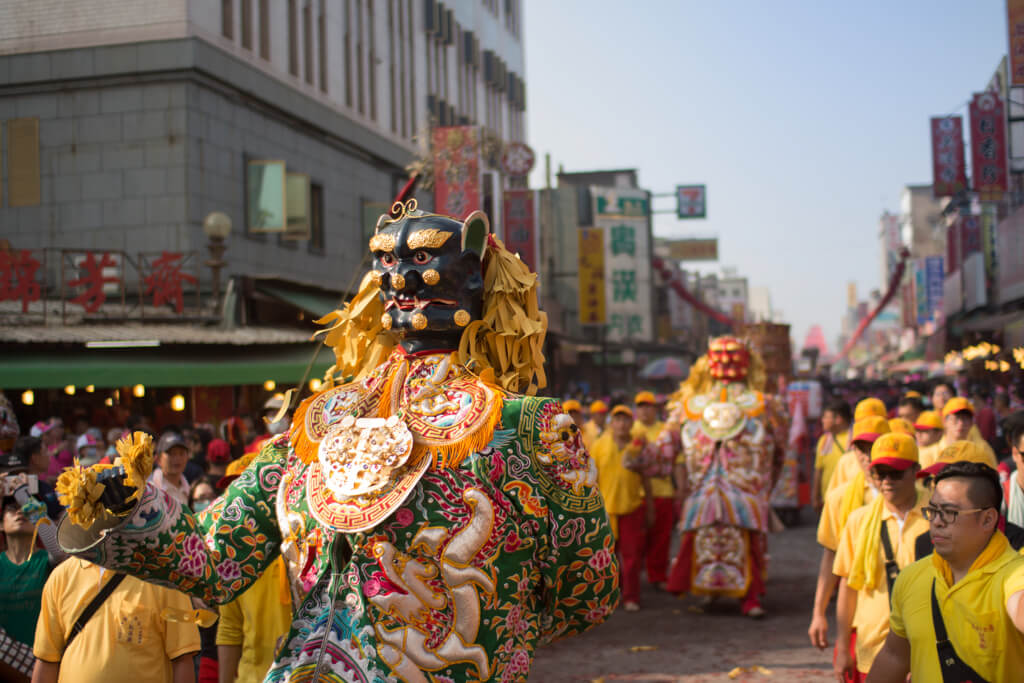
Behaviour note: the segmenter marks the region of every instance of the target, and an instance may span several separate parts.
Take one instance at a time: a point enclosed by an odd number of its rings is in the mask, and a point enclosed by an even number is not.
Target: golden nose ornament
[[[390,279],[392,288],[396,290],[401,290],[405,288],[405,280],[404,276],[399,273],[392,274]]]
[[[428,323],[426,316],[422,313],[418,312],[413,315],[411,320],[413,328],[416,330],[422,330],[426,328]]]
[[[455,323],[460,327],[464,327],[468,325],[470,321],[470,314],[466,311],[462,309],[456,311],[453,317]]]
[[[388,313],[384,313],[381,318],[381,324],[384,329],[387,330],[391,329],[392,325],[392,316]]]
[[[423,274],[423,281],[428,285],[432,286],[438,284],[440,277],[438,271],[434,269],[427,269]]]

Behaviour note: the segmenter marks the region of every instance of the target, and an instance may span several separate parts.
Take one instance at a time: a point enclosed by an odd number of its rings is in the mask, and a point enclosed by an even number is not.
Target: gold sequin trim
[[[379,251],[390,252],[394,251],[396,239],[394,234],[384,233],[386,234],[375,234],[369,241],[369,249],[375,252]]]
[[[431,228],[416,231],[409,236],[407,243],[409,250],[415,250],[425,248],[438,248],[444,245],[446,242],[454,233]]]

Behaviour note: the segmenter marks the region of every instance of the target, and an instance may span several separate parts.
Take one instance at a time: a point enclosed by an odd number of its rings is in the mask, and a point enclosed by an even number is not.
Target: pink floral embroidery
[[[371,578],[364,582],[363,587],[364,595],[368,598],[376,596],[381,590],[381,584],[377,579]]]
[[[225,560],[216,567],[217,573],[222,582],[226,583],[231,582],[241,577],[241,571],[238,563],[232,560]]]
[[[600,549],[594,553],[588,562],[589,566],[598,571],[605,569],[612,563],[612,557],[610,552],[606,549]]]
[[[502,675],[502,681],[509,681],[516,680],[522,675],[527,674],[530,668],[531,660],[529,655],[525,650],[520,648],[513,653]]]
[[[193,577],[201,577],[203,574],[203,569],[206,563],[207,554],[203,539],[199,536],[194,534],[186,537],[182,549],[182,557],[179,565],[179,569],[182,574]]]
[[[522,605],[515,605],[509,610],[505,620],[508,628],[511,633],[518,636],[526,632],[529,628],[529,622],[524,618]]]
[[[587,612],[586,617],[587,622],[592,623],[601,623],[606,619],[610,612],[606,604],[592,609]]]

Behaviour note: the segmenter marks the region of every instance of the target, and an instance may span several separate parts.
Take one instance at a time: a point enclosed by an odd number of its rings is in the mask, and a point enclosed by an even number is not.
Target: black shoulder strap
[[[84,609],[72,626],[64,646],[65,652],[75,638],[83,629],[86,624],[122,581],[126,578],[126,574],[118,572],[113,575]]]
[[[931,607],[933,626],[936,638],[936,644],[937,652],[944,683],[962,683],[967,680],[976,683],[987,683],[987,681],[960,658],[949,638],[936,596],[935,585],[935,579],[933,579],[931,590]]]
[[[883,519],[881,523],[880,537],[884,553],[884,561],[887,586],[890,598],[890,607],[891,605],[891,597],[894,583],[899,573],[900,569],[895,559],[890,538],[885,520]]]

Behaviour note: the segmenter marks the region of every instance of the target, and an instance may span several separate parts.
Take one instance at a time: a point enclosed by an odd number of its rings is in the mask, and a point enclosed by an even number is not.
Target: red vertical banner
[[[479,130],[472,126],[438,127],[433,130],[432,141],[434,168],[434,196],[436,213],[463,219],[472,211],[481,208],[480,153]]]
[[[981,251],[982,247],[981,221],[979,216],[970,215],[962,217],[962,231],[961,235],[962,245],[962,257],[965,258],[973,253]]]
[[[973,189],[979,193],[982,201],[998,200],[1008,189],[1008,177],[1006,139],[1006,119],[1004,103],[998,93],[989,91],[975,94],[970,106],[971,149]]]
[[[962,117],[958,116],[932,117],[931,122],[931,132],[933,167],[933,190],[935,198],[952,196],[967,188]]]
[[[535,220],[533,191],[528,189],[509,189],[504,191],[503,202],[505,245],[513,253],[517,253],[525,264],[532,269],[536,269],[535,248],[534,244],[535,236]]]
[[[1009,80],[1011,86],[1024,86],[1024,0],[1007,0],[1007,6],[1009,37]]]

